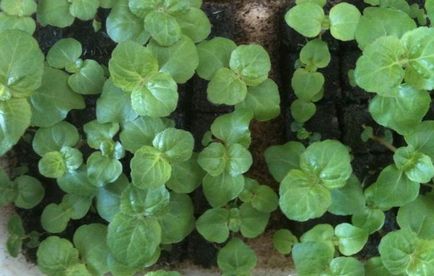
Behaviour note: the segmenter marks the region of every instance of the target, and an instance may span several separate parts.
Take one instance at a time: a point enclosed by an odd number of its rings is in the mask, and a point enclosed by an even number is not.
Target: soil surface
[[[277,118],[265,123],[253,122],[251,126],[253,140],[251,148],[255,161],[248,175],[278,190],[278,185],[269,174],[263,155],[265,149],[272,145],[281,144],[296,138],[290,126],[293,121],[291,117],[289,107],[295,97],[290,85],[290,81],[299,52],[306,40],[288,27],[282,17],[292,4],[292,0],[255,0],[239,1],[205,1],[203,8],[208,15],[213,25],[211,37],[222,36],[235,40],[238,44],[255,43],[263,45],[269,52],[272,60],[273,68],[270,77],[280,86],[282,114]],[[339,43],[325,33],[324,38],[329,44],[333,59],[328,67],[321,70],[325,77],[325,96],[317,105],[317,114],[305,125],[309,131],[320,133],[323,139],[337,139],[350,147],[353,157],[353,170],[362,182],[370,184],[384,167],[392,162],[392,155],[385,147],[371,142],[365,144],[360,138],[363,125],[371,126],[380,136],[384,130],[372,120],[367,110],[371,95],[351,86],[348,80],[347,71],[353,68],[360,53],[355,43]],[[207,82],[195,76],[191,81],[179,87],[180,97],[179,106],[172,116],[178,127],[191,131],[196,139],[196,149],[201,150],[200,141],[214,119],[220,115],[233,111],[232,107],[211,105],[206,98]],[[106,66],[115,45],[105,32],[104,23],[109,11],[100,9],[97,17],[102,23],[102,29],[95,33],[90,22],[76,21],[73,26],[65,29],[38,26],[35,36],[45,54],[58,39],[69,37],[75,38],[83,44],[84,58],[94,59]],[[278,255],[272,248],[271,235],[276,229],[287,228],[299,235],[318,223],[328,223],[335,224],[345,221],[349,221],[349,217],[339,217],[327,214],[322,218],[303,223],[290,222],[277,210],[272,216],[266,234],[257,239],[248,241],[258,254],[259,266],[268,268],[289,266],[291,258]],[[181,262],[188,262],[208,268],[216,265],[216,256],[219,246],[205,241],[197,232],[193,232],[186,240],[163,251],[159,266],[175,267]],[[40,177],[46,188],[46,196],[42,204],[31,210],[17,210],[24,220],[26,230],[44,232],[39,221],[41,212],[48,203],[59,203],[64,193],[57,187],[55,181]],[[12,167],[27,165],[31,175],[38,175],[37,165],[39,157],[34,154],[30,143],[34,130],[30,129],[25,138],[9,155]],[[372,235],[366,247],[359,255],[364,259],[377,254],[378,243],[382,235],[397,228],[395,220],[396,210],[391,210],[387,215],[387,220],[383,231]],[[87,97],[88,110],[71,112],[67,119],[78,126],[95,118],[95,97]],[[67,230],[59,236],[71,238],[77,226],[91,222],[103,222],[93,210],[82,220],[70,222]],[[200,188],[191,194],[198,216],[210,207]],[[26,250],[26,255],[30,260],[35,261],[35,250]],[[363,7],[363,1],[354,0],[346,1]],[[433,118],[434,111],[427,116]],[[396,139],[397,145],[403,141]],[[85,150],[89,155],[90,149]]]

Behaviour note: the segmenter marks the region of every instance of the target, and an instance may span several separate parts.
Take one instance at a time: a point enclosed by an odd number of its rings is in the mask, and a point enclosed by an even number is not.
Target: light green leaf
[[[6,13],[10,15],[14,15],[22,17],[25,16],[30,16],[34,13],[36,12],[37,5],[34,0],[23,0],[19,1],[13,0],[3,0],[0,4],[0,8]]]
[[[0,207],[2,207],[16,200],[16,199],[18,195],[18,190],[14,182],[12,182],[9,178],[9,177],[1,167],[0,172]]]
[[[399,38],[405,33],[417,27],[416,26],[415,22],[404,12],[394,9],[371,7],[369,7],[363,10],[363,15],[360,19],[355,35],[355,37],[361,50],[373,42],[378,38],[385,36],[396,36],[394,37]]]
[[[45,193],[45,190],[40,181],[33,177],[24,175],[18,177],[14,180],[18,194],[14,202],[15,206],[19,208],[30,209],[34,207],[39,204],[44,197]]]
[[[65,192],[69,194],[73,194],[75,195],[87,197],[94,196],[97,191],[96,187],[92,184],[87,175],[87,168],[83,167],[75,171],[71,171],[66,173],[63,177],[57,179],[57,182],[60,188]]]
[[[227,149],[227,155],[224,157],[227,158],[226,162],[226,171],[232,176],[237,176],[242,174],[248,171],[251,166],[253,162],[252,156],[248,150],[239,144],[231,144]]]
[[[116,86],[126,91],[132,91],[135,89],[141,88],[149,75],[158,71],[158,60],[153,55],[150,50],[135,42],[131,41],[119,43],[112,53],[112,57],[109,62],[109,68],[111,79]]]
[[[299,33],[306,37],[312,38],[318,35],[321,31],[323,22],[326,18],[323,10],[321,6],[314,3],[309,2],[305,2],[299,4],[292,8],[287,12],[285,16],[285,20],[288,25]],[[306,20],[307,17],[310,20]]]
[[[166,129],[166,125],[164,123],[160,118],[143,117],[139,117],[133,121],[129,121],[124,124],[122,131],[120,134],[120,139],[125,149],[133,153],[141,147],[145,145],[151,146],[154,139],[156,135]]]
[[[42,0],[38,2],[37,13],[37,18],[39,22],[43,25],[51,25],[56,27],[63,28],[70,26],[74,21],[75,17],[71,15],[69,10],[70,4],[68,0]]]
[[[199,59],[198,52],[194,43],[191,39],[183,35],[180,40],[173,45],[169,47],[163,47],[159,45],[153,39],[147,46],[158,60],[160,67],[160,72],[165,72],[171,75],[176,82],[182,84],[187,82],[194,75],[195,71],[199,64]]]
[[[41,242],[36,254],[38,267],[41,271],[49,276],[60,275],[64,274],[67,268],[79,263],[78,251],[73,247],[72,243],[65,239],[62,239],[56,236],[51,236]]]
[[[328,210],[331,213],[335,215],[339,215],[343,216],[348,215],[352,215],[360,212],[365,209],[365,200],[361,184],[357,177],[354,175],[352,175],[345,186],[341,188],[331,190],[332,199],[332,203]]]
[[[156,188],[143,189],[139,189],[131,185],[124,189],[121,195],[120,202],[120,210],[125,214],[129,215],[150,216],[154,216],[166,213],[169,205],[170,195],[168,190],[163,186]]]
[[[206,80],[211,80],[216,72],[220,69],[224,67],[229,67],[229,62],[231,55],[232,51],[236,49],[236,44],[231,40],[226,38],[220,37],[216,37],[210,40],[200,43],[197,47],[199,58],[199,65],[196,71],[198,75],[202,78]]]
[[[398,212],[397,219],[400,228],[406,228],[410,229],[417,234],[419,238],[430,240],[434,239],[434,217],[432,216],[432,212],[434,205],[433,194],[429,194],[427,195],[421,195],[414,201],[400,208]]]
[[[169,115],[176,109],[178,101],[177,85],[170,75],[166,73],[159,72],[149,75],[143,87],[137,88],[132,91],[131,98],[133,110],[142,116],[159,117],[164,117]]]
[[[280,229],[273,234],[273,246],[280,254],[287,255],[291,253],[292,249],[292,248],[298,241],[297,239],[289,230],[285,229]]]
[[[300,52],[300,61],[309,67],[313,66],[317,68],[322,68],[326,67],[330,63],[331,57],[329,49],[327,43],[320,39],[313,39],[306,43],[303,47]]]
[[[240,231],[243,237],[249,238],[253,238],[257,237],[264,232],[269,220],[270,214],[268,213],[261,212],[252,207],[249,203],[244,203],[239,207],[240,223]]]
[[[79,41],[72,38],[65,38],[57,41],[49,50],[47,56],[47,61],[50,66],[59,69],[63,69],[71,65],[71,64],[75,64],[82,54],[82,47]]]
[[[71,3],[69,10],[71,15],[80,19],[81,20],[85,21],[93,19],[95,17],[97,10],[99,6],[100,5],[99,0],[72,0]]]
[[[40,128],[36,133],[33,140],[33,149],[38,155],[42,156],[49,152],[58,151],[65,146],[72,147],[77,144],[79,140],[79,136],[78,131],[73,125],[65,121],[63,121],[53,126],[48,128]]]
[[[331,204],[331,195],[329,190],[322,185],[318,183],[318,178],[314,175],[308,174],[300,170],[292,169],[281,182],[279,192],[280,196],[279,201],[279,205],[282,211],[289,219],[299,221],[304,221],[322,216],[327,210]]]
[[[59,206],[63,208],[70,216],[71,219],[77,220],[82,218],[86,216],[87,212],[88,213],[92,203],[92,197],[86,197],[74,195],[67,194],[63,197],[62,201]]]
[[[229,65],[232,70],[239,75],[244,82],[249,86],[256,86],[260,84],[266,80],[271,69],[271,63],[270,58],[266,50],[262,46],[255,44],[249,45],[243,45],[239,46],[232,52]]]
[[[428,18],[432,21],[434,21],[434,1],[432,0],[426,0],[425,3],[425,7],[427,14]]]
[[[180,40],[182,35],[181,28],[176,19],[176,18],[167,13],[163,11],[156,10],[151,12],[146,16],[145,21],[145,28],[150,34],[155,41],[162,46],[170,46]]]
[[[427,155],[432,159],[434,158],[434,121],[430,121],[426,120],[416,126],[415,126],[413,130],[404,137],[407,144],[412,146],[417,151],[423,153]]]
[[[291,105],[290,110],[291,108],[291,114],[295,121],[300,123],[304,123],[311,119],[315,114],[316,112],[316,106],[314,103],[305,101],[305,100],[300,99],[296,99]]]
[[[133,184],[137,187],[142,189],[149,188],[156,188],[165,184],[170,178],[172,169],[171,170],[171,166],[160,151],[152,147],[147,146],[143,146],[135,152],[135,154],[131,161],[131,175]]]
[[[100,216],[107,221],[111,222],[113,218],[120,210],[120,198],[121,194],[126,187],[130,185],[128,178],[123,174],[113,183],[107,184],[107,185],[98,189],[98,193],[96,199],[96,208]]]
[[[167,187],[177,193],[187,194],[193,192],[197,187],[201,185],[204,173],[198,163],[198,159],[196,154],[193,154],[193,157],[191,159],[184,162],[178,162],[172,163],[172,172],[171,177],[166,184]]]
[[[372,257],[365,262],[365,269],[366,275],[381,276],[390,276],[392,275],[384,266],[379,256],[375,257]]]
[[[365,274],[364,264],[355,258],[351,257],[337,257],[331,261],[330,266],[331,275],[345,275],[360,276],[364,276]]]
[[[59,178],[63,176],[64,176],[67,171],[66,165],[64,157],[62,153],[58,151],[52,151],[54,152],[49,152],[43,155],[39,162],[38,163],[38,167],[40,174],[48,178]]]
[[[351,221],[354,226],[364,229],[370,234],[372,234],[377,231],[381,229],[383,227],[385,220],[385,216],[384,212],[378,209],[365,208],[365,209],[359,212],[352,215]]]
[[[221,68],[216,71],[208,85],[207,93],[208,95],[208,100],[212,103],[217,104],[234,105],[240,103],[245,100],[247,93],[247,87],[245,82],[233,71],[227,68]]]
[[[90,147],[94,149],[100,149],[102,144],[107,141],[111,141],[116,134],[118,133],[119,129],[119,124],[115,123],[106,123],[102,124],[95,120],[89,122],[84,125],[83,129],[86,134],[87,138],[87,142]]]
[[[361,250],[367,242],[369,234],[366,230],[352,225],[348,223],[343,223],[335,226],[335,234],[338,239],[338,247],[340,252],[344,255],[349,256],[355,254]]]
[[[308,147],[300,157],[300,168],[305,171],[309,172],[319,178],[321,184],[330,189],[339,188],[344,186],[352,174],[351,159],[348,149],[344,145],[337,141],[331,140],[327,140],[319,142],[315,142]]]
[[[357,7],[351,4],[343,2],[336,5],[331,9],[329,14],[330,24],[330,31],[333,37],[339,40],[344,41],[349,41],[354,39],[356,30],[358,26],[359,21],[361,14]]]
[[[181,13],[176,16],[176,19],[181,29],[182,33],[188,36],[196,43],[198,43],[206,39],[211,32],[211,24],[205,12],[198,8],[191,8],[185,13]]]
[[[241,201],[251,204],[253,208],[261,212],[270,213],[277,209],[278,205],[278,196],[271,187],[264,185],[259,185],[257,181],[246,177],[245,182],[245,186],[243,191],[239,197]]]
[[[2,156],[14,146],[19,140],[26,130],[30,125],[31,117],[31,108],[29,104],[26,99],[10,99],[7,101],[0,101],[0,120],[2,123],[0,126],[0,156]]]
[[[244,179],[243,175],[232,176],[227,173],[224,173],[220,175],[215,177],[208,174],[204,177],[203,182],[203,191],[206,198],[212,207],[216,208],[223,206],[228,202],[236,198],[242,191],[244,187]]]
[[[298,275],[302,276],[317,275],[322,273],[328,270],[330,262],[332,261],[334,253],[334,249],[332,249],[326,244],[322,242],[311,242],[304,242],[295,244],[292,251],[292,256],[296,270]]]
[[[186,161],[191,158],[193,152],[194,144],[194,139],[191,133],[187,131],[173,128],[169,128],[157,134],[153,141],[153,146],[160,151],[163,152],[170,161]]]
[[[105,81],[104,70],[102,66],[93,60],[85,60],[82,67],[80,68],[79,72],[74,74],[69,77],[68,82],[69,85],[74,92],[85,95],[100,94],[102,90]]]
[[[222,115],[215,119],[211,126],[211,131],[213,135],[225,143],[226,145],[235,144],[235,143],[243,145],[244,147],[248,148],[251,142],[251,135],[249,129],[250,123],[253,117],[252,111],[243,109],[239,109],[231,113]]]
[[[297,97],[306,101],[312,101],[316,95],[320,92],[323,87],[325,81],[322,73],[318,72],[308,72],[305,68],[300,68],[295,71],[291,80],[291,85]]]
[[[162,244],[171,244],[180,242],[186,238],[193,230],[195,226],[194,207],[191,199],[188,195],[182,194],[171,193],[169,207],[168,212],[158,218],[162,231]]]
[[[228,239],[229,235],[229,230],[228,223],[230,218],[230,214],[228,209],[220,208],[213,208],[215,209],[210,209],[206,211],[197,219],[196,224],[196,228],[199,233],[207,240],[211,242],[222,243]]]
[[[399,170],[404,171],[409,180],[420,183],[425,183],[430,181],[434,176],[434,166],[430,157],[414,150],[412,146],[398,148],[393,157],[396,166]]]
[[[400,85],[398,89],[396,89],[396,94],[390,97],[385,97],[378,95],[371,100],[369,107],[369,111],[375,121],[381,125],[392,129],[403,135],[411,131],[415,125],[419,124],[429,109],[431,101],[430,94],[422,90],[417,90],[408,85]]]
[[[162,1],[156,0],[147,1],[135,0],[129,0],[128,2],[128,6],[132,13],[137,16],[141,18],[145,18],[147,14],[153,10],[158,8],[157,4],[161,4],[161,7],[164,7],[164,3]]]
[[[130,267],[136,267],[143,266],[153,258],[161,240],[161,228],[157,220],[153,218],[135,217],[125,215],[121,213],[118,213],[108,227],[107,244],[114,257],[120,262]]]
[[[9,30],[20,30],[25,32],[31,35],[35,32],[36,28],[36,24],[33,18],[27,17],[21,17],[10,15],[8,15],[4,13],[0,13],[0,32],[6,31]]]
[[[60,122],[61,121],[66,118],[70,110],[75,109],[85,109],[85,103],[83,98],[72,91],[67,84],[68,76],[67,74],[59,70],[46,67],[45,68],[41,87],[36,90],[30,98],[30,102],[32,107],[32,125],[40,127],[48,127]]]
[[[300,143],[291,141],[283,145],[272,146],[268,148],[265,152],[265,159],[269,170],[275,180],[279,182],[283,180],[286,175],[290,170],[299,168],[300,155],[305,151],[305,147]]]
[[[321,242],[327,245],[334,253],[335,247],[335,238],[334,231],[333,227],[329,224],[317,224],[312,228],[308,231],[306,232],[300,237],[300,241],[304,243],[305,242]]]
[[[217,262],[218,266],[223,273],[223,275],[250,275],[256,265],[257,260],[255,252],[251,248],[238,238],[233,238],[220,250],[217,256]]]
[[[257,86],[253,87],[248,87],[247,95],[243,102],[236,105],[236,109],[248,109],[252,111],[256,120],[261,121],[267,121],[276,118],[280,113],[280,96],[278,88],[275,82],[271,79],[267,79],[261,84]]]
[[[65,210],[62,206],[57,204],[51,203],[45,207],[41,215],[41,222],[42,228],[50,233],[60,233],[65,230],[70,219],[70,210]],[[40,247],[41,249],[42,243]]]
[[[120,161],[101,154],[100,152],[93,152],[87,160],[87,172],[89,180],[97,187],[101,187],[109,183],[112,183],[118,179],[121,174],[123,169],[122,164]]]
[[[13,214],[9,219],[7,225],[8,237],[6,243],[6,248],[9,254],[13,257],[17,257],[20,252],[22,248],[23,242],[24,237],[25,239],[25,231],[24,229],[22,220],[20,216],[16,214]]]

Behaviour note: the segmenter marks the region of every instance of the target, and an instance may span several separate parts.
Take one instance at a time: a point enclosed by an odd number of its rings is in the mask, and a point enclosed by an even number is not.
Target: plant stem
[[[372,136],[371,139],[384,146],[393,152],[396,152],[397,148],[393,145],[386,141],[384,138],[376,136]]]

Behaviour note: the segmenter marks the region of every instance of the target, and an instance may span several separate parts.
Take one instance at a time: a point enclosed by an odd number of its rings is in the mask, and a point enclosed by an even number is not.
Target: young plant
[[[15,1],[17,0],[4,0],[0,2],[0,32],[8,30],[20,30],[28,33],[31,35],[33,34],[36,28],[36,24],[32,16],[36,12],[37,6],[36,2],[33,0]]]

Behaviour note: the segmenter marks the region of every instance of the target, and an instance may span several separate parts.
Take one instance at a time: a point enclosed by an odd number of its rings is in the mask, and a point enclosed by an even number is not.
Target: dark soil
[[[258,42],[269,50],[274,66],[271,76],[280,87],[282,116],[267,123],[251,123],[253,142],[251,148],[255,162],[251,170],[248,174],[261,182],[277,189],[278,185],[269,174],[262,154],[269,145],[281,144],[289,140],[296,140],[295,134],[291,132],[290,125],[293,121],[289,109],[291,102],[295,99],[290,82],[299,53],[306,40],[288,27],[283,20],[283,14],[289,7],[290,0],[277,1],[279,5],[271,0],[254,0],[249,5],[271,5],[275,22],[261,22],[254,27],[234,19],[242,20],[236,14],[246,6],[246,1],[213,2],[209,1],[203,6],[213,25],[212,36],[222,36],[234,39],[238,43]],[[372,120],[367,109],[371,95],[351,86],[346,73],[353,68],[360,52],[354,43],[339,43],[325,33],[324,39],[328,41],[332,56],[332,62],[328,67],[321,70],[326,80],[324,97],[317,105],[317,114],[305,125],[309,131],[321,133],[322,139],[338,139],[351,148],[354,172],[363,183],[371,183],[385,166],[391,163],[391,154],[383,146],[370,142],[365,144],[360,138],[363,124],[373,127],[377,133],[381,134],[383,129]],[[178,127],[191,131],[196,139],[196,150],[201,150],[201,139],[215,118],[222,114],[233,111],[232,107],[211,105],[206,98],[207,82],[195,76],[191,81],[179,87],[180,97],[179,106],[172,116]],[[90,22],[76,21],[73,26],[65,29],[38,26],[35,36],[45,54],[58,39],[69,37],[75,38],[83,44],[84,58],[94,59],[106,66],[115,45],[106,34],[104,24],[108,11],[100,10],[97,16],[103,25],[100,31],[95,33]],[[160,265],[172,266],[186,259],[205,268],[216,264],[217,249],[215,245],[204,240],[197,232],[193,232],[186,240],[163,251]],[[26,231],[44,232],[40,225],[40,215],[46,205],[53,202],[58,203],[64,194],[53,180],[39,177],[46,187],[46,196],[41,204],[31,210],[17,210],[24,220]],[[349,221],[349,217],[339,217],[327,214],[322,218],[303,223],[290,222],[277,210],[271,217],[268,232],[281,228],[288,228],[298,236],[318,223],[338,224],[345,221]],[[39,158],[33,153],[31,144],[23,141],[15,148],[15,157],[12,165],[28,165],[31,175],[39,175],[37,165]],[[95,118],[95,105],[96,97],[86,97],[89,110],[72,112],[67,119],[77,125],[81,125]],[[104,222],[94,212],[90,212],[84,219],[70,222],[67,230],[60,236],[71,238],[76,228],[84,223],[95,222]],[[365,258],[378,254],[377,247],[383,231],[372,235],[366,247],[359,255]],[[210,208],[200,188],[191,194],[197,215]],[[388,212],[384,232],[396,229],[395,210]],[[29,249],[25,253],[30,260],[35,261],[35,250]],[[361,7],[363,1],[351,0],[355,4]],[[261,37],[255,37],[255,32],[268,35]],[[34,131],[29,131],[29,135],[33,135]],[[434,117],[434,110],[429,116]],[[244,14],[248,16],[249,9]],[[397,145],[403,141],[397,140]]]

